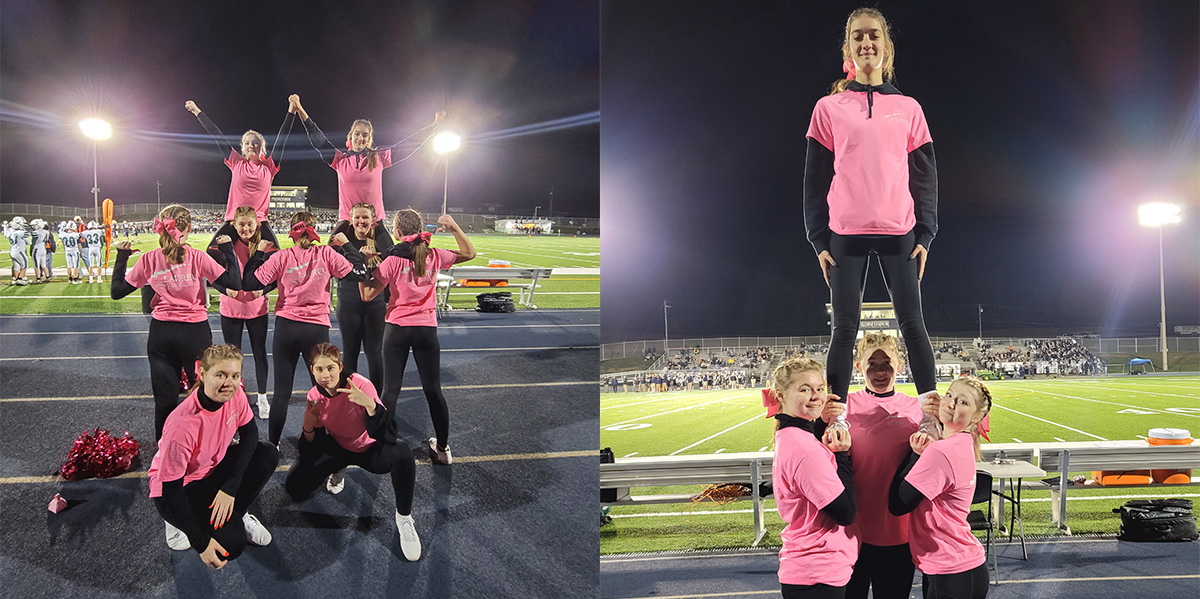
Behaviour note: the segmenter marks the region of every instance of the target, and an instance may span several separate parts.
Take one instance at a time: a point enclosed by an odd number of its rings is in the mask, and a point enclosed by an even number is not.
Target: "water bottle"
[[[941,439],[941,433],[938,426],[939,422],[936,416],[922,411],[922,419],[919,425],[918,432],[924,433],[929,435],[935,440]],[[922,409],[931,404],[935,396],[939,396],[935,390],[920,394],[918,398],[921,402]]]
[[[846,412],[842,411],[827,428],[827,432],[838,431],[838,430],[849,431],[850,426],[846,420]],[[843,401],[838,403],[844,403]]]

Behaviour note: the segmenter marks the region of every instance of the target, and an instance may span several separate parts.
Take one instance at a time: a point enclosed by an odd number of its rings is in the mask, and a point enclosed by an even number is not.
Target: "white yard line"
[[[733,398],[720,398],[715,400],[700,404],[689,406],[645,416],[621,422],[603,425],[602,428],[605,428],[630,423],[666,415],[674,413],[698,408],[730,399]]]
[[[705,395],[712,395],[716,391],[707,391],[709,392],[687,393],[689,394],[670,396],[662,396],[647,400],[613,406],[601,407],[601,411],[607,409],[622,408],[664,401],[677,401]],[[671,392],[667,392],[669,395]]]
[[[761,415],[757,415],[751,418],[708,437],[690,445],[673,452],[669,455],[673,456],[693,447],[694,447],[714,438],[731,431],[744,425],[756,421],[761,420]]]
[[[1200,414],[1192,414],[1173,412],[1152,408],[1115,402],[1112,402],[1069,395],[1013,386],[1010,388],[1026,391],[1033,393],[1040,393],[1073,399],[1088,402],[1105,404],[1134,409],[1145,410],[1151,411],[1162,414],[1179,415],[1196,418],[1200,418]]]
[[[1108,439],[1095,435],[1058,423],[1021,412],[995,404],[994,407],[1006,410],[1020,415],[1056,426],[1103,441],[1107,441]],[[1022,441],[1014,439],[1018,443]]]
[[[1191,399],[1195,400],[1200,399],[1200,396],[1196,395],[1181,395],[1177,394],[1153,392],[1152,391],[1136,390],[1137,393],[1149,395],[1158,395]],[[1127,391],[1123,389],[1115,389],[1107,387],[1094,387],[1097,389],[1112,391]]]

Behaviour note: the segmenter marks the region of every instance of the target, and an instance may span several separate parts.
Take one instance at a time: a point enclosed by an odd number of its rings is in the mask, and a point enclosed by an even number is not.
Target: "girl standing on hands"
[[[278,465],[278,453],[275,447],[258,441],[258,430],[241,384],[241,350],[231,345],[207,347],[201,360],[198,386],[169,416],[148,473],[151,499],[166,522],[166,540],[172,550],[195,549],[204,563],[217,570],[239,556],[247,543],[265,547],[271,540],[271,535],[254,516],[246,512]],[[238,441],[231,444],[236,433]]]
[[[394,233],[400,241],[372,274],[372,278],[360,285],[362,301],[370,301],[380,294],[386,286],[390,293],[386,316],[386,328],[383,339],[383,354],[385,366],[383,401],[389,412],[394,412],[410,350],[413,355],[437,435],[428,441],[432,462],[448,466],[452,459],[448,443],[449,425],[448,408],[440,385],[440,346],[437,334],[436,277],[439,270],[474,258],[476,253],[472,243],[450,215],[443,215],[438,218],[439,230],[451,230],[458,245],[458,250],[432,249],[429,245],[431,234],[423,231],[424,224],[420,214],[410,208],[397,212],[394,221]],[[411,258],[399,258],[396,254],[410,254]]]
[[[269,418],[270,405],[266,395],[269,367],[267,359],[266,342],[268,323],[268,293],[277,286],[273,283],[260,290],[242,291],[227,288],[218,281],[211,285],[222,293],[220,300],[221,327],[225,343],[241,348],[242,330],[247,330],[254,358],[258,393],[256,402],[260,418]],[[237,236],[233,243],[236,260],[229,267],[240,277],[246,264],[261,240],[261,227],[254,208],[240,205],[234,212],[233,227]]]
[[[772,471],[773,492],[781,518],[787,525],[781,534],[779,578],[784,598],[842,598],[857,556],[857,542],[848,527],[854,522],[857,510],[849,451],[851,443],[849,430],[830,430],[820,440],[813,434],[813,422],[821,417],[827,398],[822,365],[810,359],[793,358],[783,362],[775,371],[772,389],[763,390],[763,400],[768,416],[776,418],[775,455]]]
[[[290,471],[284,486],[294,501],[302,501],[313,493],[328,476],[353,464],[375,474],[390,473],[396,502],[396,522],[402,554],[408,561],[416,561],[421,556],[421,546],[411,513],[415,479],[415,459],[406,444],[397,443],[394,418],[379,399],[374,386],[364,376],[344,371],[338,347],[323,342],[313,348],[308,360],[316,385],[309,391],[299,444],[299,459]]]
[[[301,211],[292,216],[289,236],[297,243],[294,247],[275,252],[268,259],[264,252],[272,247],[268,240],[259,241],[257,251],[246,264],[242,280],[243,289],[250,291],[259,290],[272,283],[278,283],[278,296],[275,309],[276,317],[272,350],[275,374],[274,389],[269,412],[269,442],[278,446],[286,419],[297,361],[302,357],[309,368],[309,353],[317,344],[329,342],[329,308],[330,304],[329,281],[331,277],[363,279],[366,275],[361,256],[352,246],[344,248],[341,255],[328,246],[316,245],[319,238],[314,228],[316,219],[311,213]],[[330,240],[331,244],[342,245],[348,242],[344,234],[337,234]]]
[[[422,146],[446,115],[445,111],[436,113],[434,122],[390,146],[374,147],[372,123],[365,119],[355,119],[346,137],[345,151],[330,142],[302,106],[298,95],[294,94],[289,97],[289,111],[297,113],[306,131],[312,146],[337,173],[338,179],[339,207],[338,224],[335,231],[351,218],[352,207],[359,203],[367,203],[373,207],[377,218],[376,231],[386,233],[386,228],[383,224],[384,210],[382,195],[382,171],[411,157],[420,146],[398,160],[393,160],[393,151],[399,144],[422,135],[428,136],[421,142]]]
[[[919,288],[929,246],[937,231],[937,179],[932,142],[921,106],[891,85],[895,52],[888,23],[878,10],[865,8],[854,11],[847,20],[843,53],[848,79],[835,83],[832,93],[817,102],[808,131],[803,202],[808,239],[814,248],[831,294],[834,328],[827,359],[827,372],[831,393],[844,397],[848,390],[869,256],[875,254],[883,273],[909,355],[913,377],[920,394],[936,389],[933,351],[923,321]]]
[[[914,433],[910,439],[911,451],[894,476],[889,495],[889,510],[894,515],[910,514],[910,547],[913,561],[922,574],[923,596],[927,598],[981,599],[987,595],[989,585],[985,549],[972,533],[967,520],[976,480],[976,462],[979,458],[979,424],[990,410],[992,398],[987,386],[972,376],[954,381],[937,404],[943,437],[938,441],[926,433]]]
[[[206,254],[187,245],[187,238],[191,228],[191,215],[187,209],[176,204],[163,208],[154,221],[154,230],[159,234],[160,250],[145,253],[127,272],[127,262],[132,253],[130,241],[116,243],[117,252],[111,284],[111,296],[113,300],[121,299],[140,287],[149,286],[156,292],[151,303],[151,319],[147,343],[152,388],[155,401],[155,438],[161,437],[166,418],[178,404],[183,372],[187,377],[187,389],[195,384],[194,364],[213,341],[208,323],[205,281],[216,282],[235,290],[241,289],[241,281],[235,271],[228,271]],[[230,238],[222,234],[216,240],[227,264],[236,263]]]

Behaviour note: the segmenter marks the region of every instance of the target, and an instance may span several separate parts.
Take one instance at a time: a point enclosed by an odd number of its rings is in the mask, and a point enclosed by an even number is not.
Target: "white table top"
[[[1041,478],[1046,476],[1046,472],[1034,465],[1025,461],[1016,460],[1011,464],[998,464],[991,462],[976,462],[977,471],[982,471],[990,474],[995,478]]]

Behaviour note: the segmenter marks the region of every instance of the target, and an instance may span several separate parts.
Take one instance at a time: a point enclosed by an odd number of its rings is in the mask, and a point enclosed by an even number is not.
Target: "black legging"
[[[226,344],[235,345],[240,351],[242,347],[242,330],[244,326],[248,334],[255,364],[256,382],[258,393],[265,394],[267,390],[267,378],[269,370],[266,347],[266,342],[268,323],[268,316],[264,315],[250,319],[233,318],[221,314],[221,325],[223,337]]]
[[[236,493],[231,515],[222,527],[210,531],[210,535],[228,552],[227,560],[235,559],[242,553],[247,541],[242,519],[251,503],[256,499],[278,465],[279,455],[274,446],[259,441],[244,472]],[[230,470],[234,461],[231,451],[205,478],[186,484],[183,488],[195,521],[206,523],[210,521],[213,501],[217,493],[228,479]],[[161,497],[155,497],[154,502],[156,508],[165,521],[182,530],[190,528],[168,509],[166,501]]]
[[[377,303],[345,302],[340,301],[336,312],[343,345],[343,366],[350,372],[362,373],[358,369],[359,352],[363,351],[366,355],[369,378],[377,387],[382,385],[384,378],[382,347],[387,304],[381,302]]]
[[[907,543],[893,546],[878,546],[862,543],[859,550],[859,555],[850,581],[846,584],[846,599],[866,599],[869,591],[874,599],[907,599],[911,591],[915,568],[911,556],[910,548]]]
[[[380,398],[389,412],[394,414],[398,397],[403,385],[403,377],[410,349],[415,360],[418,372],[434,425],[438,447],[448,447],[449,417],[447,404],[441,390],[440,373],[440,347],[437,334],[437,327],[425,326],[399,326],[388,322],[383,339],[383,355],[385,364],[384,389]]]
[[[989,575],[986,562],[971,570],[962,573],[942,575],[923,575],[922,580],[923,597],[927,599],[983,599],[989,591]]]
[[[846,399],[852,373],[854,348],[858,331],[863,292],[870,255],[875,254],[880,264],[907,350],[910,367],[918,394],[936,389],[936,373],[932,348],[923,320],[918,274],[920,260],[908,258],[915,248],[915,235],[911,232],[902,236],[843,236],[832,233],[829,252],[837,265],[830,268],[831,301],[833,316],[833,332],[827,357],[827,379],[830,392]]]
[[[842,599],[845,594],[846,586],[840,586],[836,587],[824,584],[804,585],[799,585],[781,584],[781,594],[784,599]]]
[[[285,481],[285,488],[290,497],[297,502],[302,501],[318,489],[328,476],[351,465],[356,465],[374,474],[390,473],[396,501],[396,510],[401,515],[411,515],[415,481],[415,460],[411,451],[405,443],[389,444],[375,441],[365,452],[352,452],[341,447],[333,437],[318,429],[311,444],[300,437],[300,457],[290,471]]]
[[[268,439],[272,444],[278,445],[286,421],[288,405],[290,400],[297,361],[302,358],[312,380],[309,352],[315,345],[329,342],[329,327],[322,325],[295,321],[276,315],[272,349],[275,371],[273,396],[270,402],[269,434]]]
[[[147,345],[152,391],[155,402],[155,439],[161,438],[166,418],[180,401],[181,381],[181,371],[186,375],[189,389],[196,383],[195,362],[200,359],[205,349],[212,345],[212,337],[208,322],[188,323],[151,319],[147,341]]]

